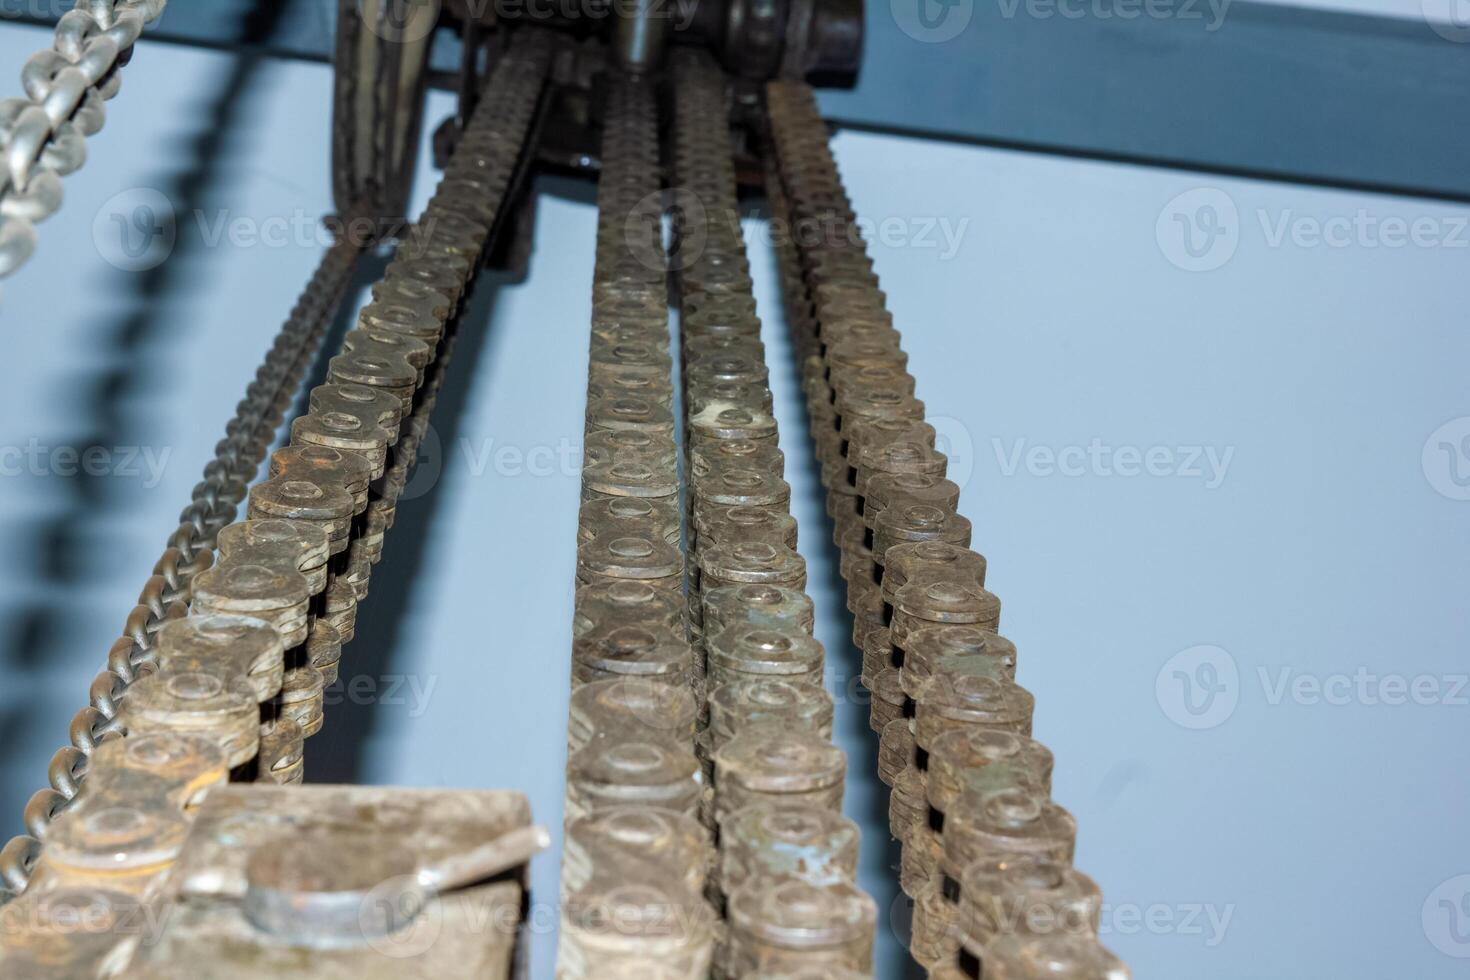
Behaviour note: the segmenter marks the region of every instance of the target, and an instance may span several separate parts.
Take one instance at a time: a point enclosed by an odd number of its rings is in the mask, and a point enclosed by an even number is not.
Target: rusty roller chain
[[[376,805],[397,816],[398,833],[444,831],[448,841],[430,852],[432,870],[405,870],[422,883],[417,899],[445,898],[435,909],[442,916],[455,890],[521,864],[547,840],[531,826],[524,799],[513,794],[441,794],[419,797],[419,820],[406,819],[403,800],[372,789],[311,790],[308,797],[209,792],[201,809],[202,792],[227,781],[289,787],[304,778],[304,741],[323,726],[323,690],[333,679],[410,473],[453,348],[459,311],[518,168],[549,69],[551,45],[531,31],[499,64],[430,204],[409,232],[329,365],[327,381],[309,395],[309,411],[291,424],[290,444],[272,454],[268,478],[249,490],[247,519],[218,529],[218,562],[193,576],[154,632],[126,690],[113,693],[113,721],[89,754],[86,781],[66,807],[52,807],[39,835],[13,850],[25,859],[6,869],[15,896],[0,911],[0,971],[10,978],[94,976],[123,960],[147,977],[197,975],[210,936],[248,934],[224,956],[210,955],[211,976],[253,976],[272,940],[308,931],[325,949],[343,927],[339,903],[363,873],[361,848],[330,834],[339,825],[320,815],[334,807],[356,814],[362,835],[383,834],[394,821],[362,809]],[[287,811],[304,805],[326,838],[317,852],[267,826],[227,856],[189,832],[192,820],[231,809]],[[181,909],[159,943],[139,944],[136,922],[160,906]],[[489,976],[510,976],[514,929],[481,954]],[[229,876],[228,863],[248,860],[239,891],[192,885],[193,876]],[[314,977],[333,961],[314,964],[283,953],[272,975]],[[79,939],[60,910],[77,910],[103,925]],[[195,917],[192,902],[222,893],[235,905]],[[458,965],[451,945],[418,966]],[[346,849],[353,859],[328,866],[310,855]],[[489,897],[519,911],[519,885]],[[258,421],[249,444],[270,443],[269,429]],[[310,870],[275,861],[284,847]],[[476,922],[457,923],[472,945]],[[347,965],[364,959],[363,950],[342,953]],[[380,922],[385,936],[405,923]]]
[[[703,48],[671,48],[666,69],[594,59],[598,198],[573,616],[557,975],[562,980],[871,978],[880,910],[856,882],[860,827],[842,813],[848,760],[832,739],[835,704],[824,684],[830,663],[860,662],[899,861],[898,882],[914,906],[910,954],[931,976],[951,980],[1122,980],[1129,972],[1098,940],[1100,890],[1072,864],[1077,824],[1051,797],[1052,754],[1032,737],[1033,696],[1016,683],[1017,648],[1000,634],[1000,608],[930,425],[808,86],[787,78],[761,86],[731,75]],[[550,30],[521,25],[498,51],[466,123],[442,141],[448,163],[428,206],[410,227],[260,482],[252,484],[350,282],[361,248],[344,239],[330,249],[257,374],[81,714],[26,813],[27,832],[0,851],[0,974],[22,980],[44,977],[242,977],[518,976],[528,859],[549,842],[518,793],[304,786],[306,740],[326,724],[322,692],[336,679],[454,350],[465,297],[494,244],[542,135],[541,118],[557,87],[587,73],[583,48]],[[824,650],[798,539],[737,193],[754,158],[770,207],[785,310],[853,624],[851,645]],[[115,75],[55,63],[55,86],[76,91],[70,110],[90,112]],[[136,37],[99,21],[95,60]],[[125,3],[113,23],[131,25],[156,4]],[[85,915],[103,925],[80,933],[59,924]],[[156,931],[124,927],[140,917],[157,919]]]
[[[1072,867],[1077,824],[1050,796],[1052,754],[1031,738],[1034,697],[1015,682],[1016,646],[999,634],[1000,599],[986,589],[986,559],[971,548],[971,523],[958,513],[959,495],[925,412],[842,182],[811,89],[782,79],[767,85],[768,189],[775,213],[790,231],[777,241],[790,327],[801,364],[811,430],[853,618],[853,643],[862,651],[863,681],[872,694],[871,724],[880,741],[879,776],[890,786],[890,830],[902,844],[900,883],[914,905],[911,953],[934,977],[1000,979],[1058,977],[1118,980],[1128,970],[1097,941],[1101,899],[1095,882]]]

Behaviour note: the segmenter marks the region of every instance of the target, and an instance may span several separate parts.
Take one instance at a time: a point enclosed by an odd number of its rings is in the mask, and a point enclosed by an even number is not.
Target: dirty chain
[[[1126,968],[1097,942],[1101,900],[1097,884],[1071,866],[1077,828],[1073,817],[1049,797],[1053,755],[1030,737],[1034,697],[1015,682],[1016,648],[999,634],[1000,599],[986,589],[986,560],[971,548],[971,523],[958,512],[959,488],[946,477],[947,462],[925,413],[832,154],[811,88],[783,79],[767,86],[769,188],[792,342],[801,360],[811,435],[825,487],[866,686],[871,693],[871,725],[880,738],[879,775],[890,787],[890,829],[903,846],[899,882],[913,902],[912,956],[935,977],[1010,980],[1043,976],[1111,980],[1128,976]]]
[[[152,900],[183,845],[201,790],[224,781],[290,784],[302,781],[304,741],[323,727],[323,689],[336,679],[343,645],[353,638],[357,611],[424,437],[453,344],[458,312],[516,177],[549,68],[550,42],[530,30],[501,59],[430,204],[405,238],[329,367],[326,382],[310,392],[308,412],[290,425],[290,444],[272,455],[268,478],[249,489],[247,520],[228,523],[278,419],[350,273],[355,252],[345,243],[332,249],[288,328],[293,342],[278,341],[230,429],[231,450],[211,467],[179,534],[190,544],[188,576],[175,573],[186,552],[180,550],[133,621],[110,673],[98,679],[107,696],[78,718],[87,736],[57,756],[62,779],[31,834],[6,847],[5,882],[13,899],[0,910],[0,972],[17,977],[79,975],[118,955],[124,930],[97,929],[80,938],[43,910],[70,895],[86,894],[88,910],[112,923]],[[210,563],[210,541],[218,541],[218,561]]]

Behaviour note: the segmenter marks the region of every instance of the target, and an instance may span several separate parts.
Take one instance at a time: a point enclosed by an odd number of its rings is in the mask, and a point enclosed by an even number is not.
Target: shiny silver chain
[[[116,96],[121,83],[117,68],[126,61],[143,29],[161,15],[168,0],[81,0],[57,21],[53,47],[35,53],[25,63],[20,74],[25,96],[0,100],[0,273],[2,279],[24,264],[36,248],[36,224],[59,209],[63,195],[61,177],[78,169],[86,159],[86,138],[100,131],[105,119],[104,102]]]

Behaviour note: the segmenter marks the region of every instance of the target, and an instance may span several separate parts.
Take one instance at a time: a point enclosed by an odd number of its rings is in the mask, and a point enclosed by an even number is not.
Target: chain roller
[[[90,702],[72,718],[69,744],[55,752],[49,767],[50,787],[34,793],[25,810],[26,835],[12,838],[0,852],[0,902],[23,891],[50,823],[76,795],[85,779],[89,758],[104,739],[118,732],[118,708],[130,685],[155,666],[156,635],[168,622],[186,615],[193,580],[213,565],[215,544],[220,531],[233,520],[292,402],[351,278],[360,249],[344,238],[327,250],[252,379],[188,504],[181,514],[179,524],[127,618],[122,634],[109,650],[106,666],[91,683]]]
[[[711,858],[707,829],[699,821],[707,789],[693,746],[700,698],[681,604],[686,562],[680,546],[679,476],[674,422],[666,273],[662,246],[657,102],[654,82],[617,71],[607,80],[589,361],[582,501],[579,520],[562,911],[556,975],[566,980],[655,976],[676,978],[708,976],[716,919],[703,896]]]
[[[210,778],[280,784],[303,779],[302,742],[322,727],[322,689],[336,675],[342,644],[352,639],[356,609],[416,457],[452,350],[457,311],[494,230],[508,188],[516,175],[550,63],[550,42],[539,32],[531,31],[500,62],[430,205],[400,247],[329,370],[328,383],[312,392],[309,413],[292,425],[292,444],[273,453],[269,478],[250,489],[248,521],[227,524],[291,399],[312,342],[304,344],[276,390],[266,393],[265,369],[245,401],[217,460],[183,525],[200,561],[188,577],[165,583],[129,622],[128,640],[147,652],[117,660],[128,672],[109,681],[105,729],[84,712],[74,730],[77,750],[94,756],[83,768],[64,749],[53,768],[75,803],[63,813],[60,788],[33,801],[32,838],[7,846],[6,884],[20,897],[6,907],[44,902],[59,888],[84,887],[88,880],[73,881],[67,854],[52,851],[53,839],[139,871],[135,895],[145,895],[177,856],[188,818],[144,781],[119,783],[105,762],[120,752],[138,756],[137,770],[173,769],[181,748],[139,750],[138,745],[174,745],[183,738],[209,760]],[[38,926],[0,935],[0,963],[15,964],[17,977],[53,975],[26,971],[55,956],[76,969],[111,953],[121,932],[104,931],[108,943],[67,943],[18,911],[15,920]],[[314,310],[287,325],[318,339],[348,277],[355,250],[338,245],[300,308]],[[98,830],[89,813],[137,812],[170,828],[166,847],[151,834],[124,840]],[[280,341],[266,364],[280,363]],[[218,537],[221,560],[209,562]]]
[[[559,979],[871,977],[878,908],[855,883],[860,831],[842,814],[847,758],[831,739],[835,703],[822,684],[831,655],[817,640],[740,219],[728,79],[706,51],[677,48],[664,78],[604,67],[601,148],[571,674]],[[224,861],[212,835],[258,805],[309,824],[303,795],[275,795],[305,778],[305,742],[324,725],[324,689],[336,680],[451,360],[464,300],[525,164],[555,53],[549,33],[521,27],[500,56],[426,210],[409,229],[262,481],[252,484],[350,281],[360,248],[344,239],[329,249],[257,372],[72,728],[25,813],[26,833],[0,849],[0,972],[25,980],[136,967],[152,976],[184,976],[222,936],[257,929],[263,949],[310,946],[353,975],[377,977],[338,941],[395,934],[443,892],[516,868],[546,842],[517,799],[484,797],[478,818],[436,822],[439,851],[384,903],[354,875],[398,869],[374,844],[253,830],[239,908],[204,885]],[[760,129],[782,290],[853,624],[851,657],[867,690],[903,890],[914,904],[912,955],[934,978],[1126,980],[1128,969],[1100,944],[1098,885],[1072,866],[1077,824],[1051,797],[1052,754],[1032,737],[1033,696],[1016,682],[1017,648],[999,633],[1001,609],[917,389],[808,86],[784,79],[766,86]],[[60,207],[61,177],[79,167],[133,44],[165,0],[89,0],[60,19],[54,48],[30,58],[21,74],[26,97],[0,103],[0,278],[24,262],[35,246],[34,224]],[[175,870],[184,893],[209,894],[212,912],[145,950],[123,930],[125,913],[159,902],[161,876]],[[450,902],[450,942],[414,975],[439,975],[485,955],[484,975],[506,975],[514,937],[476,946]],[[400,836],[469,802],[426,796],[399,804]],[[79,937],[57,929],[55,905],[98,910],[112,926]],[[375,790],[332,790],[319,801],[346,814],[380,805]],[[521,910],[519,887],[499,881],[487,893],[495,905]],[[241,977],[260,964],[251,955],[216,967]],[[309,956],[270,967],[309,973]],[[671,283],[680,319],[670,342]],[[351,923],[334,903],[357,901]]]
[[[702,52],[678,51],[673,57],[675,263],[678,275],[692,565],[688,603],[710,697],[709,720],[700,743],[714,788],[710,821],[719,843],[720,872],[714,879],[716,905],[725,912],[726,939],[716,957],[714,976],[733,979],[759,974],[785,974],[807,969],[871,971],[877,909],[853,881],[857,826],[841,815],[847,758],[831,740],[832,700],[822,686],[827,656],[812,631],[805,562],[796,550],[797,534],[768,383],[769,378],[740,222],[726,80],[711,59]]]
[[[907,369],[907,362],[832,155],[812,91],[803,83],[781,80],[766,86],[769,137],[767,188],[781,230],[776,242],[793,343],[801,362],[810,425],[854,622],[853,641],[863,653],[862,681],[872,693],[871,724],[880,738],[879,775],[890,787],[890,829],[903,844],[899,883],[915,904],[911,954],[931,975],[942,978],[1121,980],[1129,971],[1097,941],[1099,896],[1095,883],[1071,867],[1076,821],[1050,798],[1051,753],[1030,738],[1034,698],[1015,682],[1016,648],[999,634],[1000,600],[986,589],[986,561],[970,548],[971,524],[956,512],[959,496]]]
[[[825,654],[811,633],[813,618],[784,471],[737,207],[725,77],[706,56],[679,51],[672,56],[674,244],[666,262],[661,243],[656,118],[649,83],[622,75],[612,80],[604,129],[582,509],[572,700],[560,978],[636,977],[657,966],[660,976],[734,978],[812,969],[870,972],[877,907],[854,884],[858,830],[840,814],[846,759],[830,739],[834,705],[822,686]],[[665,296],[671,270],[679,286],[680,419],[675,424]],[[657,858],[637,864],[624,856],[636,828]],[[683,499],[679,499],[676,445],[682,447]],[[685,556],[673,551],[682,517]]]

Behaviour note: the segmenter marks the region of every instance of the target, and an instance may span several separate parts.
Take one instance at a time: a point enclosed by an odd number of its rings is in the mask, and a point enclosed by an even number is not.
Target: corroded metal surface
[[[530,826],[529,806],[521,794],[489,791],[410,790],[369,787],[232,786],[211,792],[195,818],[166,891],[155,901],[157,931],[135,946],[119,977],[164,980],[209,976],[227,980],[262,976],[312,978],[511,977],[519,930],[526,861],[547,842],[544,830]]]
[[[123,632],[108,653],[107,666],[91,683],[90,702],[70,720],[70,743],[57,751],[49,766],[50,786],[33,795],[25,811],[27,834],[11,839],[0,853],[0,903],[24,889],[51,822],[69,805],[84,784],[92,755],[103,739],[117,733],[119,709],[132,684],[155,665],[158,633],[169,623],[186,614],[195,578],[212,568],[217,540],[224,551],[223,530],[235,517],[313,358],[344,293],[360,250],[358,245],[344,238],[328,250],[258,369],[192,495],[168,544],[127,618]]]
[[[986,589],[986,560],[970,548],[971,524],[956,512],[959,497],[906,367],[907,361],[839,176],[810,88],[798,82],[777,81],[765,89],[769,131],[768,193],[783,230],[776,238],[793,342],[801,362],[810,423],[854,621],[853,643],[863,651],[863,683],[872,691],[872,727],[880,734],[879,775],[890,787],[890,830],[903,843],[899,882],[915,904],[911,954],[936,977],[1117,979],[1128,970],[1097,942],[1096,885],[1070,868],[1077,825],[1050,797],[1051,754],[1030,738],[1034,697],[1015,683],[1016,649],[998,633],[1001,601]]]
[[[854,884],[858,828],[840,815],[846,759],[830,740],[832,700],[822,687],[825,652],[811,634],[813,616],[790,501],[738,215],[725,77],[706,55],[676,51],[672,67],[674,222],[677,239],[666,259],[661,241],[657,130],[650,84],[620,75],[612,78],[605,129],[587,416],[588,453],[583,473],[568,791],[568,837],[559,977],[641,977],[651,968],[669,977],[738,977],[768,967],[870,970],[876,907]],[[714,843],[719,855],[696,875],[658,861],[630,862],[624,842],[599,830],[615,813],[626,829],[647,825],[650,849],[663,850],[674,825],[695,828],[704,849]],[[667,307],[670,274],[678,290],[681,418],[675,419]]]
[[[272,455],[269,477],[249,490],[249,520],[225,527],[259,458],[241,451],[222,472],[242,490],[199,515],[202,567],[173,585],[168,603],[144,611],[113,674],[98,678],[108,692],[103,723],[80,715],[90,759],[63,758],[66,789],[29,825],[34,837],[6,848],[5,885],[20,897],[3,907],[8,927],[0,932],[0,972],[7,976],[91,976],[128,955],[137,915],[170,896],[199,789],[224,779],[288,785],[303,778],[302,741],[322,727],[325,679],[334,675],[398,500],[412,467],[452,349],[456,310],[491,236],[502,201],[522,155],[552,55],[547,37],[529,30],[500,63],[434,198],[391,262],[385,277],[331,364],[328,384],[312,393],[310,413],[292,426],[293,443]],[[275,385],[253,385],[247,402],[249,427],[231,437],[264,452],[306,350],[297,349],[281,368],[275,350],[268,366]],[[334,305],[355,251],[333,250],[319,277],[330,295],[312,298],[287,337],[303,348]],[[263,825],[291,824],[290,808],[311,802],[265,785],[248,798]],[[142,976],[198,975],[198,951],[151,963]],[[283,954],[269,962],[278,975],[349,975],[293,963],[300,955]],[[79,937],[65,927],[75,909],[95,908],[95,927]],[[519,888],[500,897],[519,912]],[[216,535],[221,543],[219,562],[208,567]]]
[[[685,51],[673,57],[673,207],[676,242],[672,256],[679,296],[687,486],[690,624],[708,704],[700,749],[713,790],[704,816],[718,843],[721,859],[710,892],[725,921],[713,973],[719,978],[806,968],[871,970],[876,906],[854,883],[858,829],[840,816],[847,759],[830,738],[832,702],[823,685],[827,654],[812,634],[811,603],[787,484],[740,221],[730,127],[730,94],[722,74],[705,54]]]
[[[831,739],[835,704],[823,685],[830,655],[861,663],[893,835],[902,842],[899,882],[914,904],[912,956],[938,978],[1118,980],[1128,971],[1098,943],[1098,886],[1071,866],[1077,825],[1051,795],[1052,754],[1032,737],[1033,696],[1016,683],[1017,648],[999,634],[1001,609],[926,414],[807,87],[788,80],[768,85],[763,106],[701,49],[674,49],[662,74],[650,61],[629,74],[526,26],[498,57],[429,206],[402,243],[263,478],[242,501],[352,272],[357,246],[334,246],[261,370],[127,628],[26,818],[29,832],[0,854],[0,973],[16,977],[221,977],[510,977],[525,902],[522,866],[545,842],[518,795],[303,787],[307,740],[327,723],[323,690],[337,678],[453,351],[459,312],[538,133],[548,82],[575,73],[600,79],[588,123],[601,113],[600,177],[567,731],[566,822],[557,971],[560,978],[870,977],[879,910],[856,883],[858,826],[842,814],[848,759]],[[829,651],[817,640],[739,212],[735,133],[753,118],[764,147],[780,269],[853,630],[851,650]],[[364,129],[352,158],[393,170]]]
[[[679,482],[659,187],[656,85],[649,79],[616,72],[610,76],[603,136],[589,365],[582,503],[580,511],[566,815],[568,819],[557,974],[561,978],[706,977],[715,939],[715,914],[704,899],[711,841],[697,818],[705,802],[706,781],[693,746],[703,692],[684,625],[685,558],[680,543]]]

